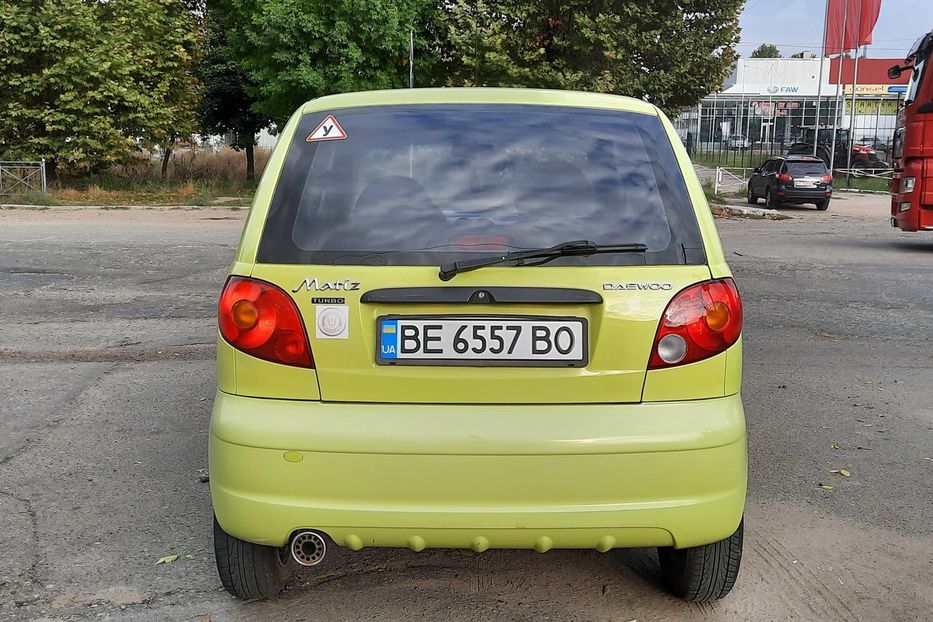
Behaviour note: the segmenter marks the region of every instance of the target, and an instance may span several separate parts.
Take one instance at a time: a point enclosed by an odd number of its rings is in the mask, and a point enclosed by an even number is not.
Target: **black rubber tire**
[[[747,190],[747,203],[751,205],[757,205],[758,199],[753,193],[750,182],[749,182]]]
[[[775,198],[770,188],[767,188],[765,198],[766,204],[766,208],[774,210],[778,209],[782,206]]]
[[[821,211],[825,211],[829,208],[830,200],[828,199],[815,203],[817,210]]]
[[[724,598],[733,588],[739,571],[742,554],[744,521],[741,521],[735,533],[723,540],[702,546],[683,549],[676,549],[665,547],[658,549],[662,580],[666,588],[673,594],[687,601],[709,602]]]
[[[293,563],[286,549],[259,545],[241,540],[226,533],[214,517],[213,526],[213,535],[216,564],[221,581],[226,591],[240,599],[248,600],[273,597],[283,590],[291,573]]]

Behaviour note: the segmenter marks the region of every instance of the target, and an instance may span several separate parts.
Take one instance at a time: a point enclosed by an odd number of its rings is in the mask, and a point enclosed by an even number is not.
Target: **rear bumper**
[[[792,203],[806,203],[830,199],[832,195],[832,188],[828,187],[824,189],[809,189],[807,188],[801,189],[790,187],[778,188],[777,195],[782,201]]]
[[[925,231],[933,230],[933,210],[930,205],[923,205],[921,200],[923,195],[922,188],[917,187],[911,192],[900,193],[900,189],[903,172],[895,172],[893,178],[892,189],[897,191],[891,193],[891,224],[904,231]]]
[[[597,548],[660,546],[688,547],[720,540],[735,531],[743,512],[746,487],[745,422],[740,396],[694,401],[612,405],[501,406],[342,404],[246,398],[218,392],[212,418],[210,444],[211,493],[217,519],[226,532],[248,541],[281,547],[297,529],[315,529],[325,532],[338,544],[357,549],[367,546],[423,548]]]

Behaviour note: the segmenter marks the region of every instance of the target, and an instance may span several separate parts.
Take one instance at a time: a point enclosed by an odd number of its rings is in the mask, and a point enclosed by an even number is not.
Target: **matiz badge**
[[[325,282],[321,282],[316,278],[305,278],[299,285],[292,289],[292,293],[296,293],[301,290],[310,291],[359,291],[360,283],[348,279]]]

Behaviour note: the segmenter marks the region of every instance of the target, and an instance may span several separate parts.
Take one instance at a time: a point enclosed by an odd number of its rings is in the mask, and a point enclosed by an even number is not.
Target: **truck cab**
[[[933,231],[933,74],[929,68],[931,52],[933,48],[933,30],[919,39],[912,47],[902,66],[896,65],[888,70],[889,77],[896,78],[904,71],[912,71],[904,107],[898,112],[892,155],[894,171],[891,184],[891,225],[905,231]]]

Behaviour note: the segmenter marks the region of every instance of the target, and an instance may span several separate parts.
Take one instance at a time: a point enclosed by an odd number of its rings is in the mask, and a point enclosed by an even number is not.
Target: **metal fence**
[[[6,196],[36,192],[47,193],[47,188],[45,159],[37,162],[11,161],[0,161],[0,196]]]
[[[749,178],[753,173],[754,169],[747,167],[733,167],[717,166],[713,178],[714,194],[740,192],[745,192]],[[837,168],[833,170],[834,180],[838,180],[840,187],[844,189],[850,185],[852,179],[877,179],[889,183],[893,176],[893,169],[879,170],[856,168],[851,169]],[[875,189],[871,192],[886,192]]]
[[[733,192],[744,191],[746,187],[748,178],[750,176],[753,169],[744,167],[717,167],[715,172],[714,185],[714,193],[718,194],[722,192]]]
[[[727,96],[720,94],[706,97],[697,107],[682,111],[674,120],[677,131],[694,161],[712,168],[718,166],[737,168],[758,166],[771,156],[786,154],[795,143],[811,142],[814,129],[838,128],[851,131],[849,138],[850,144],[865,146],[875,150],[879,159],[887,164],[890,160],[896,114],[901,104],[899,97],[857,96],[854,107],[850,97],[837,101],[835,97],[823,96],[818,107],[816,97]],[[846,168],[848,161],[835,161],[834,168]]]

